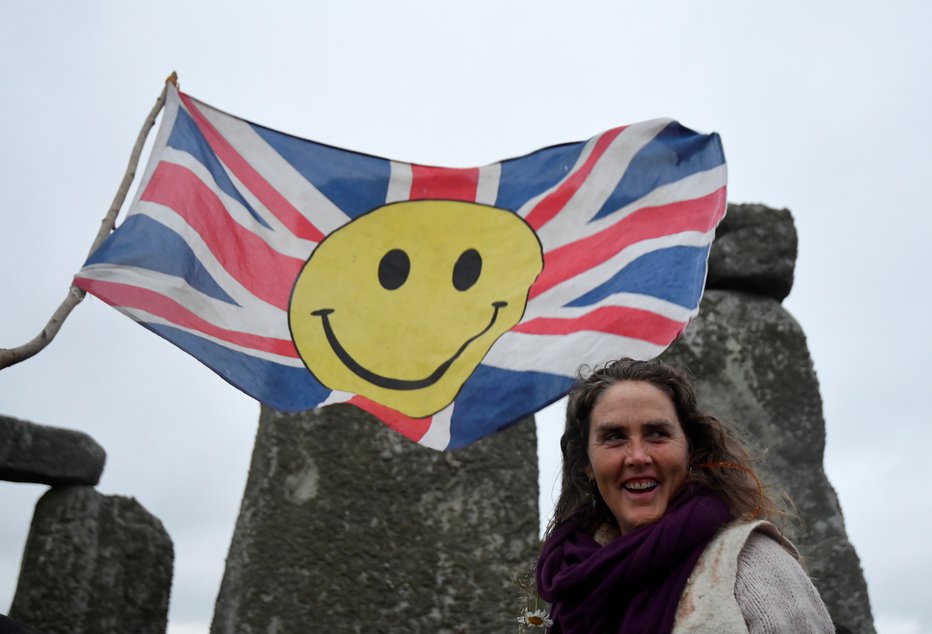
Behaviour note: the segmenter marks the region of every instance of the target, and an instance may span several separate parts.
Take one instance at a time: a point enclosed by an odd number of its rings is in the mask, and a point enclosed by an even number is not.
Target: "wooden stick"
[[[136,173],[138,163],[146,138],[165,102],[169,83],[177,85],[177,75],[174,71],[166,80],[165,86],[144,123],[132,151],[126,171],[108,212],[102,220],[98,233],[88,253],[93,253],[115,227],[116,220]],[[55,311],[46,325],[38,335],[28,342],[16,348],[0,348],[0,370],[32,357],[46,347],[56,335],[70,313],[84,298],[87,293],[72,284],[65,299]]]

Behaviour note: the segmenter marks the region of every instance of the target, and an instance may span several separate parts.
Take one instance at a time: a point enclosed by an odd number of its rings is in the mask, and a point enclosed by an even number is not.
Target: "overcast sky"
[[[824,399],[828,435],[825,465],[845,512],[848,533],[862,560],[880,634],[932,633],[928,572],[932,567],[927,525],[932,515],[928,412],[930,271],[926,244],[932,236],[928,183],[932,175],[932,5],[922,2],[589,2],[474,0],[470,2],[224,2],[212,11],[187,2],[0,2],[0,192],[0,347],[18,346],[36,334],[63,298],[113,197],[140,125],[170,72],[177,69],[183,90],[221,109],[295,135],[396,159],[451,166],[477,166],[553,144],[581,140],[617,125],[668,115],[699,131],[721,133],[729,166],[729,200],[790,208],[796,220],[800,249],[794,289],[785,304],[806,331]],[[0,372],[0,413],[87,432],[105,447],[109,455],[99,491],[135,497],[162,520],[174,540],[176,556],[169,631],[174,634],[206,633],[246,477],[260,407],[186,355],[96,299],[85,300],[50,347],[30,361]],[[33,506],[46,487],[0,482],[0,612],[8,611]],[[543,513],[549,513],[561,413],[540,416]]]

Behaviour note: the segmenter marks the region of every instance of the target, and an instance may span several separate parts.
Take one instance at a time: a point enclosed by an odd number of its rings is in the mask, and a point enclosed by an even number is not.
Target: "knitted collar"
[[[555,529],[544,545],[537,568],[537,585],[540,596],[552,604],[551,615],[555,623],[550,633],[574,634],[596,632],[634,634],[662,634],[671,632],[679,599],[696,561],[719,528],[730,520],[728,505],[719,497],[696,486],[686,486],[658,522],[638,528],[606,545],[602,546],[572,518]]]

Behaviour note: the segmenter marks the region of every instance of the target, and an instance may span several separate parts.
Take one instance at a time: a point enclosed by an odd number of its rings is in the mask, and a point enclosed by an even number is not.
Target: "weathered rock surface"
[[[19,482],[28,482],[53,485],[66,484],[97,485],[103,470],[106,456],[104,449],[90,436],[78,431],[41,425],[10,417],[0,415],[0,479]]]
[[[787,209],[778,210],[757,204],[729,204],[726,215],[716,231],[716,236],[709,255],[709,268],[706,287],[711,288],[746,291],[781,300],[787,296],[792,288],[797,252],[797,235],[791,214]]]
[[[0,614],[0,633],[5,634],[42,634],[41,632],[23,623]]]
[[[803,332],[795,320],[772,298],[736,292],[707,290],[698,316],[683,336],[664,356],[664,360],[689,369],[695,377],[701,407],[736,427],[753,447],[767,452],[759,468],[765,480],[785,490],[797,504],[802,526],[787,525],[783,528],[805,558],[810,573],[840,631],[862,634],[874,633],[867,588],[857,554],[847,538],[842,513],[835,493],[823,470],[825,429],[817,380]]]
[[[37,503],[24,554],[10,616],[48,634],[163,634],[166,630],[173,561],[173,545],[160,521],[145,510],[135,499],[101,494],[86,486],[53,487]]]
[[[461,451],[441,453],[416,445],[354,407],[337,405],[313,412],[288,416],[263,407],[247,485],[212,623],[211,633],[357,632],[454,634],[513,631],[520,602],[514,576],[536,560],[538,535],[536,437],[533,421],[527,420]]]

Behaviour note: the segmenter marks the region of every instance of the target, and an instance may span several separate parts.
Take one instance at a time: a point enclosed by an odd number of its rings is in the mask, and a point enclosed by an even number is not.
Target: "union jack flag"
[[[559,145],[479,168],[453,169],[398,162],[304,140],[231,116],[170,87],[159,133],[137,194],[122,225],[89,257],[74,282],[198,359],[236,387],[280,411],[297,411],[343,402],[355,403],[412,440],[436,449],[458,448],[521,419],[565,395],[579,366],[626,356],[648,359],[662,353],[697,313],[705,279],[709,247],[726,207],[726,166],[719,136],[698,134],[671,120],[655,120],[613,129],[582,142]],[[325,383],[299,350],[288,319],[297,281],[327,237],[376,210],[420,200],[460,201],[517,215],[536,237],[542,266],[532,272],[530,287],[517,290],[527,305],[515,314],[516,323],[494,339],[476,366],[467,371],[451,402],[425,416],[409,415],[370,396]],[[407,254],[384,254],[377,274],[408,273]],[[483,270],[477,254],[464,251],[457,263],[472,283]],[[472,344],[468,338],[451,360]],[[312,313],[323,321],[329,309]]]

